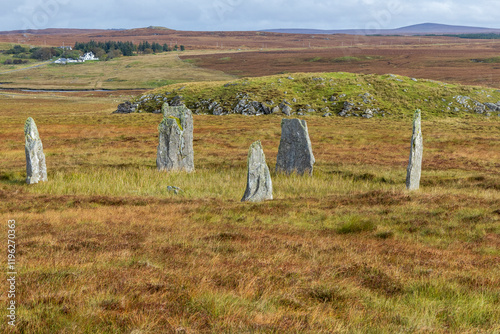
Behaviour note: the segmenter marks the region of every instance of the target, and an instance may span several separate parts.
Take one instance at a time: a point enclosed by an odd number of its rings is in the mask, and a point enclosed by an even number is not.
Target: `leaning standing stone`
[[[277,157],[276,172],[284,172],[288,174],[295,172],[301,175],[305,173],[312,175],[315,159],[313,155],[307,125],[305,120],[293,119],[283,119],[281,125],[282,130],[280,143]]]
[[[183,170],[189,172],[194,170],[193,134],[193,120],[192,113],[185,105],[172,107],[165,103],[163,107],[164,118],[158,127],[159,133],[159,143],[157,151],[157,159],[156,161],[158,170]]]
[[[272,183],[268,166],[267,166],[264,153],[260,141],[255,141],[250,147],[248,155],[248,163],[247,186],[243,197],[241,201],[245,201],[258,202],[266,200],[270,200],[273,198],[272,193]]]
[[[423,151],[423,140],[421,130],[421,112],[418,108],[414,113],[413,128],[413,133],[411,141],[411,147],[409,159],[409,163],[407,169],[406,186],[408,190],[415,190],[419,189],[419,185],[421,176],[421,171]]]
[[[42,144],[37,127],[33,119],[29,117],[26,122],[24,127],[25,141],[26,168],[27,174],[26,183],[31,184],[37,183],[40,181],[47,181],[47,172],[44,153]]]

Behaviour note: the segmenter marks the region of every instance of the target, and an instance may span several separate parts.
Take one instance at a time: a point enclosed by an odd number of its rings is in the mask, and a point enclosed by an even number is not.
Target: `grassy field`
[[[195,67],[191,64],[181,61],[178,57],[178,51],[153,55],[144,55],[116,58],[112,60],[103,62],[88,62],[63,65],[59,64],[52,64],[38,68],[1,74],[2,72],[19,68],[2,65],[0,67],[0,77],[1,87],[10,88],[55,89],[125,89],[155,88],[174,83],[180,82],[222,80],[230,80],[234,77],[215,70],[206,70]]]
[[[239,202],[245,190],[247,149],[253,141],[261,139],[270,168],[273,172],[280,138],[280,116],[194,116],[195,173],[157,173],[155,163],[159,114],[111,115],[120,96],[69,94],[20,94],[0,95],[0,220],[17,220],[18,266],[18,323],[14,333],[461,333],[500,333],[500,135],[500,119],[433,118],[422,121],[425,151],[421,190],[407,193],[404,183],[411,136],[411,123],[404,119],[370,119],[306,117],[316,161],[313,178],[272,174],[275,200],[257,204]],[[44,145],[50,181],[31,186],[24,184],[25,172],[23,125],[28,115],[35,119]],[[177,195],[166,190],[169,184],[183,189]],[[0,324],[0,331],[8,332],[5,318]],[[5,306],[5,293],[0,298]]]

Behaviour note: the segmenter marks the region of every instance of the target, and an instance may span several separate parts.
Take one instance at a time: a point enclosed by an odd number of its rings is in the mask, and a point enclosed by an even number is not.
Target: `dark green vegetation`
[[[72,57],[77,57],[81,55],[77,52],[73,52],[64,50],[60,48],[52,47],[34,47],[32,48],[19,45],[15,45],[10,49],[2,51],[5,55],[12,55],[13,58],[22,59],[48,60],[57,57],[61,56]],[[14,63],[15,59],[8,59],[3,62],[7,65]]]
[[[182,44],[180,47],[176,45],[171,48],[165,43],[162,45],[156,42],[150,43],[147,41],[140,42],[138,45],[131,42],[111,41],[99,42],[92,40],[88,42],[76,42],[74,48],[74,49],[86,52],[92,51],[96,56],[103,60],[110,59],[120,55],[127,56],[132,56],[138,53],[146,54],[173,51],[183,51],[186,49]]]
[[[447,35],[443,35],[441,36],[457,37],[467,39],[500,39],[500,34],[496,33],[477,33],[473,34],[459,34]],[[432,35],[427,35],[430,36],[434,36]]]

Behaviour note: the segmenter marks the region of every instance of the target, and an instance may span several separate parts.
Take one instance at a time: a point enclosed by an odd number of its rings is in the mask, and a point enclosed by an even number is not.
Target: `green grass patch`
[[[316,57],[306,60],[309,62],[317,62],[322,60],[322,57],[318,57],[320,56]]]
[[[172,80],[165,79],[161,80],[156,80],[146,81],[144,84],[146,87],[153,88],[163,87],[164,86],[173,84],[178,83],[178,80]]]
[[[346,217],[344,221],[336,229],[337,233],[342,234],[359,233],[372,231],[376,229],[376,225],[370,220],[356,215],[353,215]]]
[[[345,57],[340,57],[332,59],[331,61],[336,63],[351,62],[356,62],[361,61],[361,58],[352,56],[343,56]]]
[[[474,62],[487,63],[500,63],[500,56],[498,56],[496,57],[487,58],[481,59],[475,59],[471,60]]]

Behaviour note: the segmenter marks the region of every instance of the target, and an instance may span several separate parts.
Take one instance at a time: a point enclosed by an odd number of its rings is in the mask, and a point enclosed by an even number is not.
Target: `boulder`
[[[156,162],[158,170],[183,170],[191,173],[194,169],[193,134],[193,120],[191,110],[184,106],[169,106],[166,102],[162,109],[164,115],[163,119],[158,127],[159,133],[159,144],[157,150],[157,158]]]
[[[238,97],[239,99],[232,109],[232,112],[235,113],[249,116],[250,115],[272,114],[273,110],[269,107],[264,104],[264,103],[256,101],[249,101],[249,96],[246,94],[242,94]]]
[[[126,102],[119,104],[116,111],[112,112],[115,113],[122,114],[133,113],[137,111],[139,104],[137,103],[133,103],[129,101],[126,101]]]
[[[349,116],[349,115],[353,109],[354,108],[354,104],[350,102],[346,101],[345,100],[343,107],[343,108],[339,114],[339,116],[346,117],[344,116]]]
[[[283,172],[289,174],[295,172],[300,175],[307,173],[312,176],[315,159],[313,155],[307,125],[305,120],[293,119],[283,119],[281,123],[282,133],[277,157],[276,172]]]
[[[27,174],[26,183],[33,184],[43,181],[47,181],[47,172],[45,158],[43,151],[43,147],[36,124],[30,116],[25,123],[24,131],[25,137],[26,170]]]
[[[260,141],[256,141],[249,148],[247,165],[248,163],[247,184],[245,192],[241,201],[259,202],[273,199],[272,190],[272,182],[269,169],[266,163],[264,152]]]
[[[423,141],[421,129],[421,112],[418,108],[414,113],[413,128],[413,132],[411,140],[411,146],[409,159],[409,163],[407,169],[406,186],[408,190],[415,190],[419,189],[419,185],[421,176],[421,171],[423,152]]]
[[[276,106],[272,108],[272,113],[275,114],[280,112],[282,110],[277,106]]]
[[[290,115],[292,111],[292,108],[288,105],[284,103],[281,103],[279,106],[279,107],[282,112],[283,113],[287,116],[291,116]]]
[[[485,107],[487,107],[489,110],[494,111],[500,111],[500,106],[496,105],[498,104],[490,103],[484,103]]]

